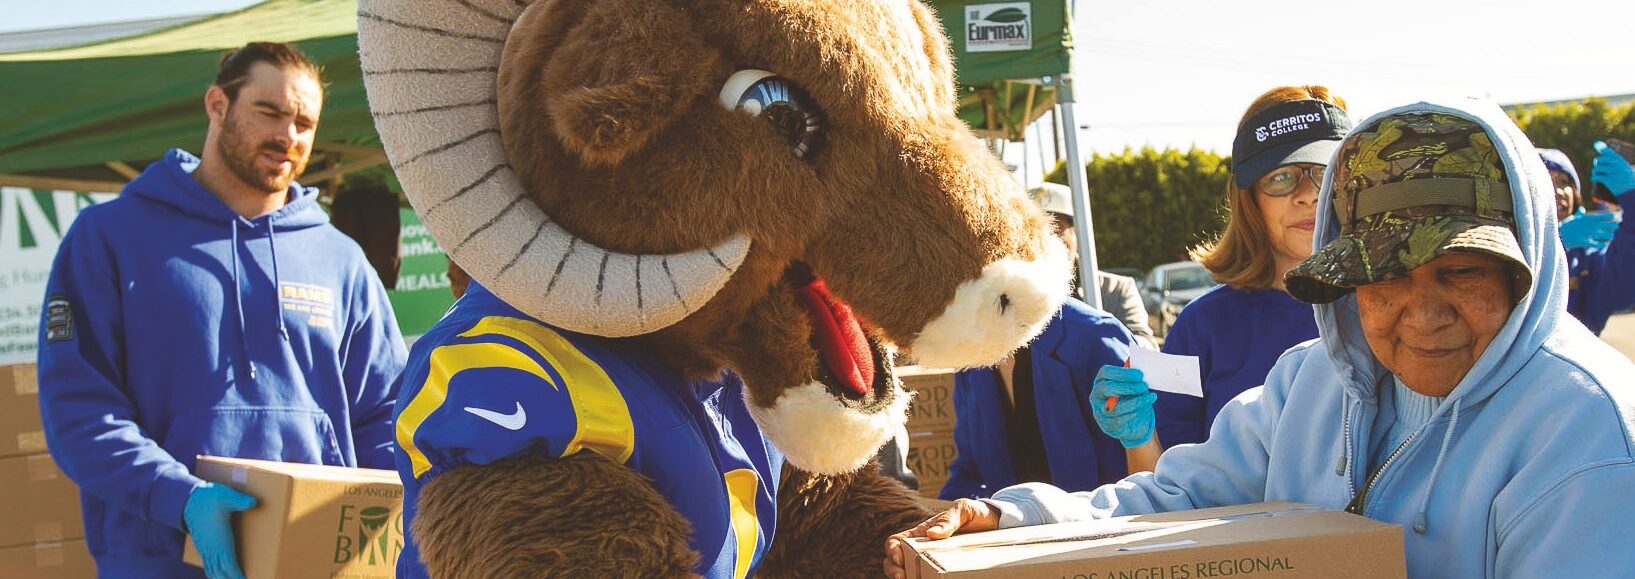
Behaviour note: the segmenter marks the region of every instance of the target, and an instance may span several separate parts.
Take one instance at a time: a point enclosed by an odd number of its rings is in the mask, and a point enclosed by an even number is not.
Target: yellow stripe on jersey
[[[439,346],[430,355],[426,381],[396,421],[396,436],[399,449],[409,457],[414,476],[419,477],[431,468],[430,462],[414,443],[414,434],[423,422],[444,403],[447,396],[447,386],[455,375],[463,371],[476,368],[511,368],[525,371],[560,389],[540,365],[532,358],[508,345],[497,343],[470,343]]]
[[[627,461],[634,448],[634,428],[626,401],[604,369],[585,355],[558,333],[540,324],[516,318],[500,317],[486,317],[461,336],[496,334],[515,338],[532,348],[562,375],[577,421],[576,433],[561,453],[565,458],[587,448],[621,464]]]
[[[756,510],[759,482],[756,473],[750,469],[737,469],[723,474],[728,496],[732,528],[735,534],[737,546],[735,567],[733,576],[738,579],[746,577],[757,544],[758,524]]]

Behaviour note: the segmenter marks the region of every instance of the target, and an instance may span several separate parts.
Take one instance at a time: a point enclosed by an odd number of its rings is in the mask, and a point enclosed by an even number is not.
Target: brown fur
[[[912,0],[540,0],[525,10],[506,43],[497,89],[502,135],[512,167],[539,207],[583,240],[614,251],[657,254],[691,251],[742,233],[753,241],[747,256],[718,294],[675,326],[629,340],[658,354],[670,368],[695,379],[734,369],[743,377],[750,405],[771,406],[785,390],[814,382],[820,362],[809,342],[811,329],[783,274],[803,262],[854,310],[870,336],[882,342],[908,345],[947,306],[958,286],[999,258],[1038,258],[1052,228],[998,161],[955,116],[954,76],[947,40],[930,10]],[[463,573],[467,576],[603,575],[615,564],[620,575],[671,576],[690,570],[697,556],[686,549],[687,526],[642,477],[599,457],[523,459],[444,472],[425,488],[414,530],[433,575]],[[878,575],[885,537],[930,516],[904,487],[870,468],[834,478],[787,471],[780,489],[777,531],[759,575],[777,577],[848,577]],[[722,108],[715,93],[732,73],[745,67],[773,71],[805,90],[825,115],[825,144],[803,160],[765,120]],[[873,392],[856,406],[872,412],[885,406]]]
[[[934,514],[918,504],[913,494],[899,482],[879,474],[877,464],[872,463],[853,474],[837,477],[812,475],[787,466],[780,486],[777,537],[757,573],[761,578],[809,578],[818,579],[879,576],[885,555],[885,539],[893,533],[911,528]]]
[[[769,294],[787,292],[778,278],[790,262],[805,261],[882,339],[904,345],[949,302],[955,288],[997,257],[1035,257],[1050,229],[1003,168],[954,115],[952,69],[941,27],[924,7],[911,3],[911,25],[924,41],[916,50],[894,35],[862,33],[893,17],[875,0],[810,3],[743,1],[552,0],[530,7],[512,34],[500,72],[500,110],[508,152],[522,180],[548,214],[586,240],[617,251],[656,253],[686,252],[743,232],[753,240],[750,256],[706,307],[671,327],[641,338],[675,367],[693,376],[711,376],[724,366],[769,378],[748,383],[758,401],[776,400],[783,389],[809,383],[813,375],[798,367],[749,369],[765,361],[813,356],[804,342],[775,350],[752,338],[779,330],[745,328],[745,319],[765,319],[786,326],[800,322],[755,315],[753,308],[775,305]],[[732,72],[745,66],[775,71],[806,89],[826,115],[826,145],[807,160],[795,158],[766,121],[723,109],[714,93]]]
[[[413,530],[429,575],[440,578],[513,577],[690,577],[698,555],[688,546],[689,524],[641,475],[598,455],[586,453],[561,459],[529,455],[485,465],[456,468],[435,477],[421,490]]]

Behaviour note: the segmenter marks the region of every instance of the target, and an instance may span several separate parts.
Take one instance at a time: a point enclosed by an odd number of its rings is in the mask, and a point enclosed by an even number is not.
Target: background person
[[[1564,153],[1551,149],[1541,149],[1540,154],[1552,177],[1557,203],[1557,216],[1562,220],[1559,230],[1568,261],[1568,311],[1598,336],[1612,314],[1635,307],[1635,236],[1635,224],[1620,224],[1620,214],[1609,212],[1586,212],[1578,207],[1581,196],[1576,170]],[[1620,206],[1627,206],[1635,192],[1635,171],[1623,157],[1603,143],[1597,141],[1592,180],[1601,183],[1617,196]]]
[[[175,148],[125,187],[119,199],[85,209],[64,237],[48,280],[38,360],[41,411],[51,454],[81,491],[86,539],[101,577],[239,577],[229,514],[253,506],[254,498],[192,475],[196,454],[393,469],[393,382],[407,356],[383,287],[357,245],[328,224],[314,190],[292,182],[308,161],[322,104],[319,70],[297,50],[287,44],[253,43],[224,55],[215,83],[204,94],[209,123],[201,158]],[[205,570],[182,563],[183,531],[190,532],[205,562]]]
[[[1403,525],[1409,577],[1608,577],[1635,570],[1635,550],[1626,549],[1635,509],[1624,490],[1635,486],[1635,391],[1628,379],[1635,365],[1566,317],[1566,274],[1546,172],[1523,133],[1493,104],[1467,100],[1449,105],[1420,103],[1377,114],[1344,141],[1319,210],[1319,250],[1286,276],[1290,294],[1314,303],[1324,339],[1295,347],[1281,358],[1264,385],[1230,402],[1206,443],[1169,449],[1153,473],[1140,473],[1090,492],[1070,494],[1038,483],[1002,490],[990,501],[967,501],[888,542],[887,573],[901,576],[901,553],[894,547],[906,536],[944,537],[953,532],[1269,501],[1303,502]]]
[[[1121,322],[1133,336],[1139,346],[1157,350],[1157,343],[1154,333],[1149,324],[1149,316],[1134,278],[1098,270],[1095,275],[1102,310]],[[1029,196],[1054,219],[1057,236],[1063,240],[1077,270],[1077,242],[1074,213],[1069,188],[1060,184],[1047,182],[1029,190]],[[1079,295],[1079,282],[1075,278],[1073,295]]]
[[[1113,365],[1100,370],[1091,408],[1104,429],[1132,449],[1129,454],[1131,471],[1151,470],[1162,448],[1205,441],[1214,420],[1225,405],[1243,391],[1262,384],[1272,365],[1287,348],[1318,337],[1311,307],[1292,298],[1283,287],[1283,275],[1311,253],[1317,194],[1328,162],[1339,141],[1351,127],[1344,101],[1322,85],[1277,87],[1259,96],[1248,108],[1240,122],[1233,149],[1228,224],[1218,241],[1199,251],[1199,259],[1221,285],[1186,305],[1165,339],[1163,352],[1199,357],[1204,397],[1151,392],[1139,370]],[[1104,403],[1108,396],[1156,399],[1153,405],[1120,405],[1128,414],[1109,414]]]

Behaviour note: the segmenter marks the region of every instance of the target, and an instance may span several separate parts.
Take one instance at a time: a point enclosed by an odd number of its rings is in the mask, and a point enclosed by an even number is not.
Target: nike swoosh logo
[[[464,410],[474,415],[489,421],[507,430],[516,431],[524,427],[527,419],[523,406],[517,401],[515,410],[510,415],[486,409],[473,407],[465,407]]]

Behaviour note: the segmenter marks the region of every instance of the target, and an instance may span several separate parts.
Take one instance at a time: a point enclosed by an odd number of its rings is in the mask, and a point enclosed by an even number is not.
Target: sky
[[[1286,84],[1325,84],[1348,101],[1354,120],[1393,106],[1434,97],[1476,95],[1507,103],[1635,93],[1635,3],[1628,0],[1376,0],[1341,2],[1304,0],[1178,0],[1106,1],[1072,0],[1076,5],[1075,68],[1081,141],[1087,152],[1115,152],[1127,147],[1202,147],[1228,154],[1236,123],[1248,103],[1269,88]],[[55,0],[50,2],[7,0],[0,32],[228,11],[251,4],[255,0]],[[1005,157],[1012,162],[1025,161],[1024,175],[1036,182],[1041,164],[1039,152],[1010,143]],[[1033,133],[1048,141],[1049,129]]]

